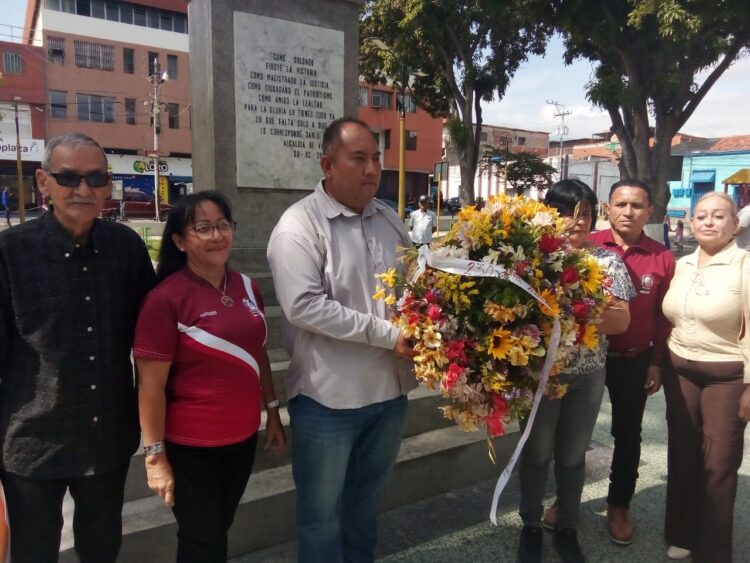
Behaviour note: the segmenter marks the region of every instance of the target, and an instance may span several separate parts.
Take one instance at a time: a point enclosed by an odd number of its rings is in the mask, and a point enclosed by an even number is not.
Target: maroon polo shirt
[[[167,405],[164,437],[174,443],[191,446],[216,447],[240,442],[252,436],[258,429],[260,422],[261,400],[260,367],[265,361],[265,342],[267,334],[263,304],[256,283],[240,273],[227,271],[226,293],[235,302],[230,308],[222,304],[220,291],[186,267],[168,277],[147,295],[142,306],[136,328],[133,352],[135,357],[171,362],[166,389]]]
[[[635,348],[641,348],[653,345],[652,365],[661,366],[666,352],[666,343],[671,327],[662,312],[661,304],[674,274],[675,262],[673,254],[661,244],[643,234],[637,242],[624,251],[615,241],[610,228],[590,235],[590,240],[602,247],[617,253],[623,260],[630,275],[637,294],[635,298],[629,301],[630,321],[628,329],[622,334],[608,336],[610,351],[622,353]]]

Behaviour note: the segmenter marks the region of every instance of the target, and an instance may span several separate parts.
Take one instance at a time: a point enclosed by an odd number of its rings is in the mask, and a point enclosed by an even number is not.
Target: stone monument
[[[322,175],[319,167],[320,147],[323,130],[335,118],[357,114],[358,42],[358,0],[284,0],[276,3],[263,0],[189,0],[190,41],[190,71],[192,79],[193,171],[195,190],[216,189],[228,196],[233,206],[238,225],[232,262],[236,269],[253,272],[266,271],[265,250],[270,232],[283,211],[291,204],[309,193]]]

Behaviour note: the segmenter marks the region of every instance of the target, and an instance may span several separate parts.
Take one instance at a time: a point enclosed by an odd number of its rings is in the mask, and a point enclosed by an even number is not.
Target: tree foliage
[[[672,138],[688,120],[707,93],[726,69],[750,46],[750,11],[746,0],[577,0],[552,0],[554,20],[565,41],[566,48],[565,59],[569,63],[578,58],[585,58],[597,63],[592,79],[586,87],[589,100],[606,110],[612,121],[612,129],[621,143],[622,157],[619,165],[622,177],[641,179],[654,187],[655,221],[660,222],[669,199],[667,179]],[[697,75],[703,71],[707,73],[701,84],[696,83]]]
[[[545,189],[553,184],[553,175],[557,174],[557,169],[547,164],[536,154],[532,152],[508,152],[503,148],[495,146],[490,146],[484,152],[478,167],[484,173],[488,172],[500,177],[507,177],[507,182],[515,191],[519,195],[523,195],[534,186],[540,190]],[[504,163],[507,158],[507,169]]]
[[[448,128],[459,157],[461,172],[461,198],[463,202],[474,202],[473,184],[479,155],[479,137],[482,121],[481,102],[503,97],[510,80],[521,63],[532,53],[542,53],[552,27],[530,9],[529,0],[369,0],[364,3],[360,24],[360,72],[369,83],[384,83],[390,80],[403,81],[404,69],[420,70],[426,76],[414,76],[411,88],[419,105],[434,115],[449,118]],[[378,48],[371,38],[380,39],[389,46],[389,51]]]

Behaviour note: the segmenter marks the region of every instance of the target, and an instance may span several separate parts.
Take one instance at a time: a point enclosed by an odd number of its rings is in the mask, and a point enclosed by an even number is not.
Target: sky
[[[519,68],[502,100],[483,104],[483,121],[488,124],[550,132],[555,140],[561,120],[554,117],[555,109],[548,101],[557,101],[570,113],[565,122],[569,130],[567,138],[580,138],[608,130],[611,124],[607,114],[588,103],[585,97],[585,84],[589,81],[593,67],[589,61],[578,61],[566,67],[562,59],[563,47],[560,38],[553,38],[544,57],[533,56]],[[745,56],[734,63],[715,84],[682,129],[682,133],[706,137],[715,137],[750,134],[750,106],[747,96],[750,80],[750,56]],[[2,0],[3,8],[0,18],[0,39],[7,40],[11,25],[22,29],[25,14],[26,0]]]

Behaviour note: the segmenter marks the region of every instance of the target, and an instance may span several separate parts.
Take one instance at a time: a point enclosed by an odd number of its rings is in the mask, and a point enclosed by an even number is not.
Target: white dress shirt
[[[414,244],[428,244],[432,241],[433,229],[436,224],[436,216],[432,211],[428,210],[423,211],[421,208],[412,212],[410,216],[409,227],[411,231],[411,239]]]
[[[402,222],[386,204],[373,199],[364,209],[361,215],[342,205],[327,194],[321,180],[313,193],[286,210],[271,234],[267,254],[274,280],[275,291],[283,312],[282,320],[286,345],[291,357],[285,380],[289,399],[301,393],[330,408],[341,409],[357,408],[395,398],[416,387],[410,361],[397,360],[394,349],[400,331],[390,321],[392,310],[382,302],[373,299],[378,281],[374,276],[391,268],[400,268],[399,249],[411,246]]]

